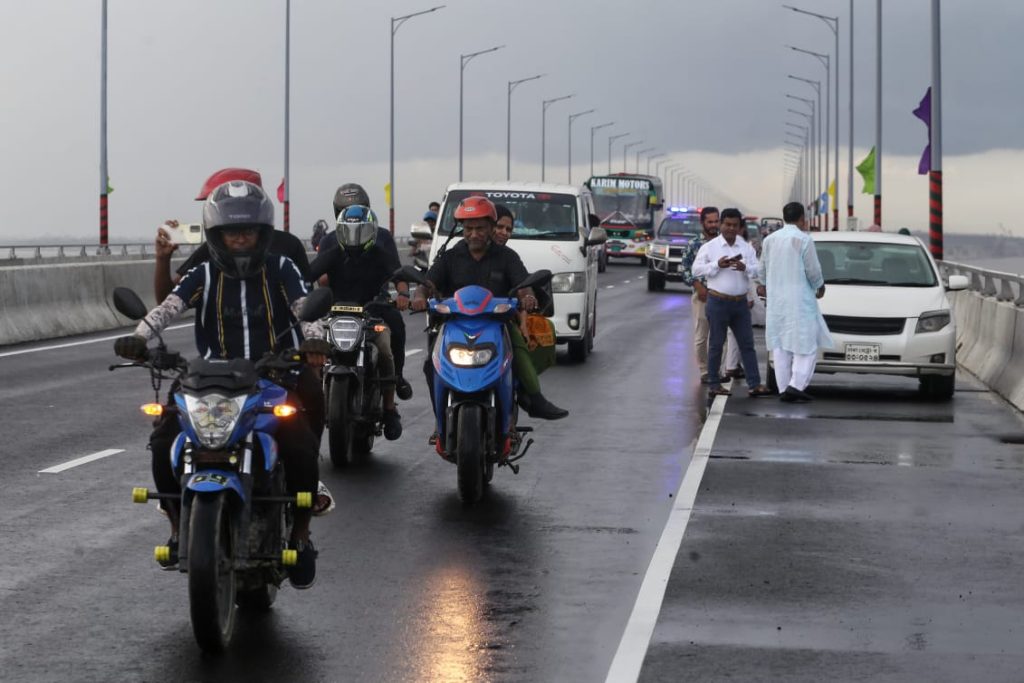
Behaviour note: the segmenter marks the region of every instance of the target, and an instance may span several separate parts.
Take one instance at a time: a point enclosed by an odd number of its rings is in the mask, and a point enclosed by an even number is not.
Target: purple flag
[[[930,139],[931,117],[931,88],[929,87],[916,109],[911,113],[924,122],[928,129],[929,142],[924,151],[919,162],[918,173],[922,175],[927,174],[930,170]]]

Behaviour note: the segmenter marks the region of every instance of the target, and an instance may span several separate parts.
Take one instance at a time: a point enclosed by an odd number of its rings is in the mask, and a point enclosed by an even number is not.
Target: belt
[[[737,302],[746,301],[747,297],[746,295],[729,295],[719,292],[715,290],[709,289],[708,292],[709,295],[716,298],[728,301]]]

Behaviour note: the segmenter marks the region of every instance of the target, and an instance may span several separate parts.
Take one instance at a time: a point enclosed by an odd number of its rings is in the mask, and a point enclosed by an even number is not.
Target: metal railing
[[[943,261],[939,264],[946,278],[952,274],[964,275],[968,278],[970,290],[977,292],[986,297],[993,297],[998,301],[1014,303],[1015,306],[1024,307],[1024,276],[1002,272],[947,261]]]
[[[130,259],[139,260],[154,258],[153,242],[144,242],[111,244],[105,247],[95,244],[0,245],[0,265],[12,265],[30,263],[90,261]],[[200,245],[183,243],[175,253],[175,257],[187,257]],[[311,251],[310,240],[302,239],[307,251]]]

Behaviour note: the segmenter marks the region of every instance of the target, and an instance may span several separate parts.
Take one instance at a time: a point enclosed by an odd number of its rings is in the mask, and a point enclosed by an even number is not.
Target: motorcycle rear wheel
[[[192,502],[189,525],[188,574],[190,613],[194,636],[201,649],[206,652],[223,652],[231,641],[236,617],[236,580],[232,560],[233,555],[231,519],[224,493],[208,495],[199,495]]]
[[[484,442],[483,427],[484,423],[482,406],[467,404],[460,408],[457,415],[457,443],[456,448],[458,479],[458,488],[461,500],[466,505],[472,505],[478,502],[482,496],[484,484]]]

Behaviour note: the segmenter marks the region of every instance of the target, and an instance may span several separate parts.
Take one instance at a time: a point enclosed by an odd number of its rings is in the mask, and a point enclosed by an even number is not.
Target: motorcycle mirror
[[[415,267],[406,265],[394,272],[392,276],[393,281],[413,282],[422,285],[427,283],[426,277]],[[427,264],[424,261],[424,266]]]
[[[429,265],[426,259],[419,257],[415,257],[413,263],[415,268],[424,273],[429,269]]]
[[[124,287],[116,287],[113,291],[113,303],[118,312],[132,320],[140,320],[146,316],[148,310],[138,295],[132,289]]]
[[[531,274],[520,283],[511,289],[515,291],[522,289],[534,287],[538,287],[548,282],[552,279],[552,274],[550,270],[538,270]]]
[[[433,239],[433,234],[429,226],[425,224],[414,224],[410,230],[411,238],[418,240],[429,241]]]
[[[333,293],[331,289],[326,287],[321,287],[312,291],[307,297],[300,312],[300,319],[304,322],[313,322],[325,316],[330,310],[333,300]]]

